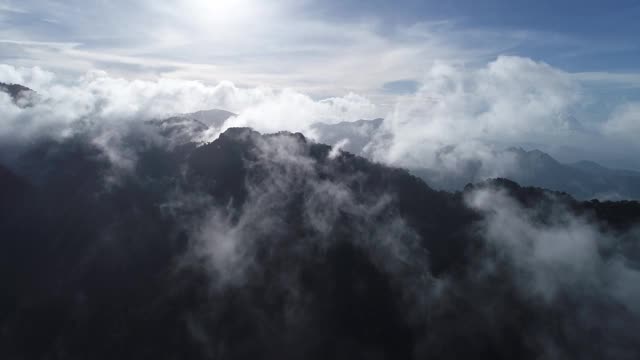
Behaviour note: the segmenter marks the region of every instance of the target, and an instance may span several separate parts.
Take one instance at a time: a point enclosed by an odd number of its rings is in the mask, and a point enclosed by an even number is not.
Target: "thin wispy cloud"
[[[410,21],[389,23],[383,13],[345,19],[336,18],[317,10],[313,2],[276,1],[267,3],[248,0],[231,2],[195,0],[161,3],[140,0],[132,2],[113,1],[106,3],[22,1],[21,8],[30,15],[23,19],[17,18],[0,29],[4,45],[18,46],[23,52],[22,56],[13,57],[12,63],[18,65],[37,65],[45,59],[53,66],[66,71],[84,71],[94,68],[109,70],[125,76],[165,76],[214,82],[225,80],[248,86],[265,85],[295,88],[312,94],[324,96],[352,91],[373,96],[384,96],[383,84],[400,80],[421,78],[434,61],[453,61],[471,65],[480,64],[502,53],[516,53],[523,47],[576,47],[578,41],[571,36],[523,28],[507,32],[486,27],[470,27],[458,20],[414,19]]]

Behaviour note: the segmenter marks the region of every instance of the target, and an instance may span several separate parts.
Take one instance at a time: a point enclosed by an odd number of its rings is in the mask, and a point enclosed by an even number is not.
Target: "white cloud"
[[[640,102],[632,102],[619,105],[610,115],[606,122],[603,123],[603,132],[608,135],[616,137],[637,145],[638,137],[640,133]]]
[[[632,260],[627,258],[622,247],[624,236],[630,236],[632,241],[639,233],[631,231],[627,234],[619,235],[603,233],[588,219],[570,214],[569,210],[558,206],[545,214],[550,217],[551,223],[540,221],[539,209],[527,209],[502,192],[491,190],[478,190],[469,195],[467,200],[471,207],[480,211],[485,215],[483,234],[487,242],[497,250],[501,260],[507,260],[512,268],[522,292],[549,302],[555,301],[560,294],[589,298],[593,296],[605,299],[610,298],[639,315],[640,288],[636,282],[630,280],[640,278],[640,270],[629,265]]]
[[[463,144],[468,147],[473,144],[483,144],[499,142],[544,141],[563,137],[571,133],[570,125],[560,115],[570,110],[580,100],[580,88],[566,74],[546,64],[519,57],[501,57],[479,69],[470,69],[445,63],[438,63],[431,68],[423,80],[423,85],[416,95],[401,98],[386,118],[384,140],[371,148],[375,157],[395,163],[430,166],[435,165],[435,155],[443,146]]]
[[[0,65],[0,81],[25,84],[37,90],[40,99],[34,107],[19,109],[6,98],[0,111],[3,115],[0,136],[13,142],[36,135],[66,136],[78,130],[78,124],[99,123],[103,130],[109,127],[175,114],[215,108],[228,110],[240,115],[230,119],[223,127],[248,126],[262,132],[299,131],[312,138],[318,136],[310,126],[317,122],[331,123],[385,117],[382,129],[377,132],[364,151],[374,159],[396,165],[429,167],[447,173],[461,173],[472,161],[481,163],[479,177],[490,177],[508,174],[515,160],[497,151],[509,146],[535,143],[550,147],[559,144],[590,150],[596,143],[601,148],[634,149],[633,134],[637,133],[637,105],[631,103],[617,109],[604,125],[597,124],[588,128],[569,116],[573,109],[581,106],[583,89],[568,74],[543,63],[520,57],[500,57],[479,68],[448,62],[439,62],[430,67],[422,80],[422,87],[415,95],[394,97],[390,113],[372,98],[352,93],[341,96],[317,99],[291,88],[260,87],[241,87],[225,80],[213,85],[167,77],[133,80],[94,70],[76,78],[63,77],[38,67],[14,67],[10,65]],[[222,129],[212,129],[204,139],[214,140]]]
[[[13,104],[7,96],[2,97],[0,137],[6,141],[20,141],[44,134],[55,137],[67,136],[91,123],[101,131],[118,129],[123,125],[142,122],[149,119],[166,117],[172,114],[192,112],[205,109],[225,109],[242,115],[231,120],[226,126],[251,126],[261,131],[272,132],[284,130],[308,132],[309,126],[316,121],[332,122],[346,119],[352,120],[374,116],[378,110],[369,100],[355,94],[318,100],[290,89],[276,89],[267,87],[241,88],[228,81],[223,81],[211,87],[200,82],[165,78],[154,80],[129,80],[112,76],[102,71],[91,71],[73,81],[61,82],[54,74],[38,68],[17,68],[7,65],[0,65],[0,81],[25,84],[36,90],[39,98],[33,107],[19,108]]]
[[[39,67],[25,68],[24,67],[18,68],[4,64],[0,64],[0,81],[5,83],[14,84],[19,84],[34,88],[38,88],[49,85],[55,79],[55,75],[52,72],[43,70]]]
[[[240,126],[248,126],[262,132],[275,132],[284,130],[297,131],[313,136],[313,132],[309,127],[316,122],[322,122],[353,121],[364,118],[374,117],[377,113],[377,107],[367,99],[358,95],[351,93],[343,97],[336,97],[315,101],[308,96],[291,90],[286,89],[282,91],[275,91],[271,90],[266,93],[261,93],[259,99],[251,106],[241,111],[238,117],[232,119],[225,127]]]
[[[21,83],[37,90],[37,99],[30,107],[20,107],[13,103],[8,94],[0,93],[0,145],[21,148],[37,138],[44,137],[59,139],[81,133],[89,137],[92,144],[98,148],[113,166],[114,173],[109,176],[109,182],[117,182],[121,175],[133,169],[137,159],[136,152],[125,140],[131,133],[141,137],[142,143],[161,144],[164,140],[158,136],[157,131],[143,125],[146,120],[162,119],[174,114],[193,112],[205,109],[223,109],[242,114],[225,123],[225,129],[232,126],[250,126],[265,132],[274,132],[284,130],[301,131],[308,135],[311,124],[318,121],[327,122],[371,117],[378,109],[366,99],[354,94],[321,100],[314,100],[308,96],[289,89],[282,90],[265,87],[241,88],[228,81],[223,81],[213,86],[207,86],[200,82],[166,78],[155,80],[130,80],[111,76],[103,71],[91,71],[71,81],[61,82],[53,73],[37,68],[17,68],[7,65],[0,65],[0,82]],[[197,141],[213,141],[223,129],[213,128],[192,140]]]

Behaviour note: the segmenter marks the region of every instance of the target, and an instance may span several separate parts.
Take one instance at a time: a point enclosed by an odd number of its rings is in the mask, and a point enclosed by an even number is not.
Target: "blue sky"
[[[44,79],[56,78],[54,82],[72,84],[96,77],[96,71],[122,81],[196,80],[211,87],[228,80],[241,89],[290,89],[315,101],[336,96],[343,102],[358,100],[345,108],[361,108],[363,98],[378,110],[367,115],[389,117],[414,115],[398,110],[399,106],[433,105],[415,112],[439,117],[437,129],[447,128],[461,137],[503,139],[508,143],[522,143],[525,139],[562,157],[559,146],[569,147],[590,157],[613,163],[625,158],[624,166],[640,167],[640,163],[624,155],[637,147],[629,135],[640,131],[640,17],[640,1],[505,1],[491,0],[419,1],[415,0],[389,1],[240,0],[232,1],[206,0],[98,0],[0,0],[0,63],[7,66],[0,73],[0,81],[23,80],[37,88]],[[33,68],[42,69],[55,75],[26,78],[18,73],[42,74]],[[582,133],[558,139],[556,133],[579,128]],[[490,128],[512,127],[518,131],[491,133]],[[594,145],[593,139],[607,138],[604,145]],[[529,114],[517,114],[518,108],[529,108]],[[510,121],[513,116],[523,118],[518,124]],[[580,123],[562,121],[572,116]],[[405,117],[398,124],[413,123]],[[438,137],[456,139],[438,132]],[[466,124],[463,130],[454,123]]]
[[[396,2],[376,0],[369,1],[348,0],[344,1],[331,1],[318,4],[318,11],[332,17],[346,19],[373,17],[380,17],[389,25],[426,21],[450,21],[463,28],[510,32],[519,31],[527,31],[546,38],[532,44],[523,43],[509,50],[510,53],[533,57],[570,71],[637,71],[640,63],[640,46],[637,38],[640,33],[640,2],[635,0],[596,1],[590,0],[585,1],[567,0],[558,1],[494,0],[477,1],[471,0],[433,1],[405,0]]]

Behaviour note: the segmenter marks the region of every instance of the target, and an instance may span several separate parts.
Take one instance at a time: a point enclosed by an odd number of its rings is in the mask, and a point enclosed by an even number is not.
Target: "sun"
[[[240,25],[249,25],[264,19],[269,12],[269,8],[264,1],[248,0],[187,0],[184,2],[185,8],[185,15],[194,21],[195,24],[205,28],[212,29],[230,26],[234,27]]]

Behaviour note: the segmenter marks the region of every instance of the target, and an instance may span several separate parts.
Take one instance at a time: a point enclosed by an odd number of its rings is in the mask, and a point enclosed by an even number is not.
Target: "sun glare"
[[[263,17],[267,15],[267,7],[263,2],[252,0],[237,0],[233,1],[217,0],[187,0],[185,3],[185,16],[195,21],[198,25],[206,28],[231,27],[255,23]]]

